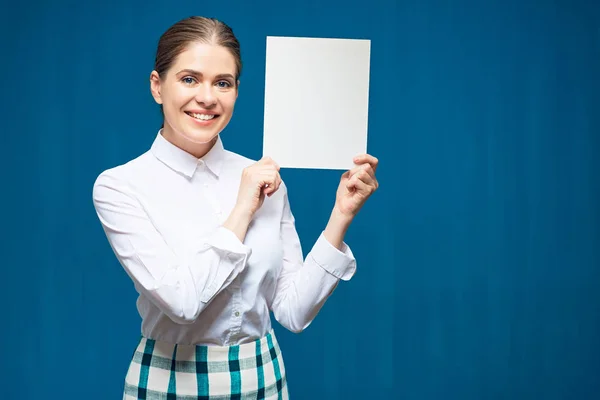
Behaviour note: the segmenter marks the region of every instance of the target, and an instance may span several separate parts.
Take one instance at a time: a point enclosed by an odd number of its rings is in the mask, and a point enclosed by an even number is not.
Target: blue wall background
[[[411,0],[359,2],[348,1],[138,2],[23,2],[1,6],[0,27],[2,42],[2,191],[3,253],[1,302],[4,306],[0,334],[0,399],[117,399],[140,328],[133,287],[113,256],[92,208],[91,191],[95,177],[104,169],[124,162],[148,150],[160,124],[160,112],[150,96],[148,81],[158,36],[174,22],[193,14],[217,17],[232,25],[242,44],[245,67],[236,114],[223,136],[227,148],[256,159],[261,157],[265,43],[266,35],[367,38],[372,40],[369,151],[380,159],[380,189],[363,210],[346,237],[360,263],[355,279],[340,286],[311,327],[299,336],[275,326],[283,347],[293,399],[596,399],[600,390],[600,67],[600,3],[591,1],[527,1]],[[284,170],[305,251],[309,250],[329,215],[339,171]]]

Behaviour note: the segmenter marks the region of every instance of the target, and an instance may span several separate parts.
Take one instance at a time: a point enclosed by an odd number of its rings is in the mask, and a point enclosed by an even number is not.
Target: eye
[[[187,85],[190,85],[196,82],[196,79],[190,76],[186,76],[181,79],[182,82]]]
[[[222,80],[224,81],[219,81],[217,82],[217,86],[220,88],[230,88],[232,86],[230,82],[226,81]]]

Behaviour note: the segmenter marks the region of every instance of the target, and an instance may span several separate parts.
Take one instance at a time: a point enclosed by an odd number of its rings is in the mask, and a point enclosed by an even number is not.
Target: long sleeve
[[[188,260],[183,260],[175,254],[155,227],[140,203],[132,193],[126,183],[112,175],[105,172],[98,177],[93,187],[93,202],[98,216],[111,246],[117,258],[135,284],[136,288],[173,321],[180,324],[192,324],[214,297],[230,284],[233,280],[245,267],[252,250],[240,242],[234,233],[222,227],[217,228],[210,237],[199,240],[197,253]]]
[[[349,247],[344,243],[342,252],[328,242],[322,232],[305,260],[303,256],[301,245],[295,226],[295,222],[286,191],[284,195],[284,207],[281,222],[281,239],[283,247],[283,264],[281,272],[278,278],[274,299],[271,307],[276,320],[291,332],[299,332],[307,328],[316,316],[327,299],[338,285],[340,279],[346,281],[352,278],[356,270],[356,261]],[[280,186],[286,190],[284,185]]]

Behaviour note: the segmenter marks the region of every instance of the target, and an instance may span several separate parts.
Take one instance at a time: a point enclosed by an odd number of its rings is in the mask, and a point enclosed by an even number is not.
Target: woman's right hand
[[[266,196],[270,196],[278,190],[282,181],[279,172],[280,167],[269,157],[263,157],[261,160],[243,170],[236,204],[236,208],[243,213],[247,213],[251,218],[262,205]]]

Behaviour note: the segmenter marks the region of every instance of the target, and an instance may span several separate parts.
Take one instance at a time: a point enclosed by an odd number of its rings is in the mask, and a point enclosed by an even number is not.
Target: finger
[[[273,180],[273,171],[265,170],[260,170],[256,172],[255,172],[252,178],[253,178],[254,184],[261,189],[263,189],[271,184]]]
[[[346,183],[346,188],[350,191],[352,191],[356,189],[356,184],[360,181],[357,175],[355,174],[350,177]]]
[[[366,183],[360,179],[355,179],[351,184],[351,189],[348,190],[350,190],[360,194],[366,197],[373,193],[375,190],[372,185]]]
[[[369,186],[375,186],[375,178],[366,171],[362,170],[356,174],[357,179]]]
[[[270,187],[274,186],[275,180],[276,180],[277,172],[275,171],[265,170],[260,172],[258,176],[259,181],[259,185],[262,187],[268,186]]]
[[[258,163],[264,166],[274,166],[278,172],[280,168],[279,166],[272,158],[268,156],[264,156]]]
[[[261,165],[257,167],[253,173],[256,176],[262,177],[263,176],[269,176],[279,174],[279,172],[276,166],[271,164],[269,165]]]
[[[280,178],[278,172],[274,171],[263,171],[261,175],[261,186],[265,194],[270,195],[278,190]]]
[[[275,174],[279,174],[279,171],[276,165],[272,164],[268,164],[270,165],[262,165],[258,167],[255,173],[259,175],[267,174],[268,175]]]
[[[361,165],[367,163],[373,168],[373,171],[376,171],[379,161],[377,158],[371,155],[367,154],[361,154],[356,156],[353,160],[355,164]]]
[[[378,187],[378,181],[365,171],[363,170],[355,174],[350,180],[349,185],[351,189],[357,190],[364,193],[369,194],[376,190]]]
[[[264,193],[270,197],[271,195],[277,191],[277,184],[275,180],[274,180],[267,185],[266,185],[264,189]]]
[[[348,175],[345,177],[350,178],[351,178],[356,174],[363,168],[364,168],[363,165],[358,165],[353,168],[347,171],[344,175]]]
[[[365,163],[361,165],[361,170],[365,172],[371,177],[374,179],[375,177],[375,170],[371,164],[369,163]]]
[[[281,185],[282,181],[279,175],[278,174],[276,178],[271,192],[267,193],[269,197],[279,190],[279,188]]]
[[[351,177],[359,173],[364,172],[365,172],[374,179],[375,177],[375,171],[372,166],[368,163],[364,163],[355,167],[349,171],[349,177]]]

